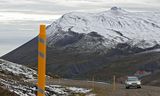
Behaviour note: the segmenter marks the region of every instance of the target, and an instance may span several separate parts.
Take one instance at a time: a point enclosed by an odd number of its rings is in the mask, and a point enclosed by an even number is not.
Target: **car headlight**
[[[141,83],[142,82],[138,82],[136,83],[140,85]]]
[[[130,82],[126,82],[127,85],[131,85],[131,83]]]

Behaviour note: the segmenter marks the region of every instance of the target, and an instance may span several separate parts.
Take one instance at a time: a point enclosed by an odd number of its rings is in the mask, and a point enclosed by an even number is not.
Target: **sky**
[[[0,56],[1,56],[20,46],[33,38],[38,35],[39,27],[41,23],[48,25],[52,23],[55,20],[59,18],[64,14],[70,12],[98,12],[108,10],[113,6],[117,6],[130,11],[158,11],[160,7],[160,0],[0,0]]]

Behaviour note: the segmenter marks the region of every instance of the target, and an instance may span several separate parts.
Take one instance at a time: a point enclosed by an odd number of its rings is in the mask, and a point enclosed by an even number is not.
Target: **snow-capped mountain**
[[[126,43],[133,47],[133,46],[136,47],[144,49],[153,47],[160,44],[160,12],[129,12],[117,7],[112,7],[110,10],[102,12],[96,13],[90,13],[76,12],[68,13],[64,15],[60,18],[52,23],[47,29],[48,39],[48,45],[51,46],[71,46],[78,47],[93,48],[97,47],[97,49],[102,48],[102,49],[106,49],[115,48],[117,44],[122,43]]]
[[[114,7],[109,10],[97,13],[93,13],[73,12],[65,14],[60,18],[47,27],[47,71],[58,75],[61,77],[67,78],[90,79],[96,73],[98,78],[105,81],[113,75],[117,73],[119,76],[130,75],[138,70],[148,70],[148,64],[150,70],[150,65],[159,66],[159,60],[160,53],[152,50],[159,50],[160,46],[160,12],[130,12],[120,8]],[[20,64],[25,64],[30,67],[36,67],[37,63],[38,44],[38,37],[35,38],[23,45],[2,57],[3,59],[14,62]],[[124,70],[123,73],[118,69]],[[128,71],[124,71],[128,69],[131,69]],[[115,73],[112,73],[113,69]],[[152,69],[155,70],[160,70],[158,69]]]

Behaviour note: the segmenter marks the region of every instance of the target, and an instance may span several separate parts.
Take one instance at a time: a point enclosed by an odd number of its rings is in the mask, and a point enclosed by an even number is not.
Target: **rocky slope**
[[[36,89],[35,87],[35,83],[37,80],[37,72],[34,70],[30,68],[20,65],[4,60],[0,59],[0,89],[3,89],[0,91],[0,95],[3,96],[5,96],[7,94],[11,94],[7,96],[36,96],[35,93]],[[46,96],[78,96],[75,94],[80,94],[86,96],[90,94],[92,90],[90,89],[74,87],[70,87],[62,85],[53,85],[51,84],[46,86]],[[51,77],[47,76],[47,80],[48,79],[52,80]],[[5,92],[2,90],[6,90]]]

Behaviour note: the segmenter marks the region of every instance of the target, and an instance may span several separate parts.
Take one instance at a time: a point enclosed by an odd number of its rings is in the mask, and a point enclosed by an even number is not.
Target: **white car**
[[[125,80],[125,85],[126,89],[129,89],[131,87],[141,88],[141,80],[137,79],[139,78],[135,76],[128,76],[126,82]]]

